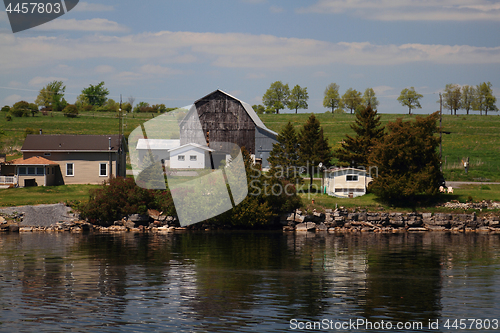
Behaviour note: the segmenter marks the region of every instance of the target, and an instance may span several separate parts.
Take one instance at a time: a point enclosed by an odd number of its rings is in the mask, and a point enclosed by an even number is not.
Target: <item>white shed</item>
[[[167,166],[169,165],[170,155],[170,150],[180,146],[180,139],[138,139],[136,149],[138,153],[139,161],[141,164],[144,160],[144,157],[147,156],[150,150],[152,155],[155,161],[162,161]]]
[[[202,169],[206,167],[211,169],[210,160],[210,156],[209,152],[214,152],[214,150],[206,146],[204,146],[194,143],[189,143],[170,150],[170,169]]]
[[[327,194],[342,198],[350,198],[365,195],[368,184],[374,179],[366,174],[366,170],[353,168],[340,168],[338,169],[330,170],[326,173],[325,182],[325,189]]]

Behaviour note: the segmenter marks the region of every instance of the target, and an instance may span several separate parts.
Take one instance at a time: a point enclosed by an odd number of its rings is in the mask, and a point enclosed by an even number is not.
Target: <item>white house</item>
[[[368,184],[374,179],[366,174],[366,170],[353,168],[340,168],[338,169],[331,170],[326,174],[325,181],[325,185],[326,193],[330,195],[342,198],[350,198],[365,195]]]
[[[214,152],[214,150],[206,146],[204,146],[194,143],[190,143],[174,148],[169,151],[170,155],[170,169],[202,169],[206,167],[211,169],[210,160],[210,152]]]

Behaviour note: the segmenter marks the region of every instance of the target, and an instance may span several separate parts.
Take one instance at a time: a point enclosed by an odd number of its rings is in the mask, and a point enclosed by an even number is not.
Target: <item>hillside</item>
[[[463,115],[457,116],[443,115],[443,129],[451,133],[443,136],[443,157],[445,176],[447,180],[492,181],[500,181],[500,116],[496,114],[487,116],[471,115],[467,116]],[[85,113],[76,118],[69,119],[58,113],[54,112],[52,117],[39,114],[34,117],[14,118],[10,121],[6,120],[3,114],[0,115],[0,152],[14,153],[21,148],[27,127],[36,133],[42,128],[44,134],[109,134],[118,133],[118,119],[115,114],[101,113]],[[346,134],[355,135],[350,126],[354,120],[354,115],[342,114],[333,116],[329,113],[316,114],[332,147],[336,148],[340,147],[340,143]],[[281,114],[279,115],[260,115],[261,119],[271,129],[278,132],[290,121],[298,130],[310,114]],[[142,123],[152,118],[151,114],[136,115],[132,117],[129,113],[124,119],[124,130],[126,135]],[[381,120],[384,125],[401,117],[405,120],[412,120],[415,116],[389,114],[382,114]],[[461,164],[461,159],[470,157],[470,172],[466,175]]]

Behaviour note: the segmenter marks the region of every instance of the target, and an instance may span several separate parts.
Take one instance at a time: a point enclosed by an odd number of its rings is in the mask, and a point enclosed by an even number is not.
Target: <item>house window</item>
[[[43,175],[45,174],[44,171],[45,168],[43,167],[36,167],[36,175]]]
[[[99,166],[99,176],[107,176],[107,163],[100,163]]]
[[[25,175],[27,174],[26,167],[19,167],[18,172],[19,175]]]
[[[195,155],[191,155],[190,157],[190,161],[197,161],[197,156]]]
[[[357,182],[358,180],[358,175],[346,175],[346,181],[348,181]]]
[[[178,161],[185,161],[185,156],[183,155],[178,155]]]
[[[66,166],[66,176],[74,176],[74,164],[72,163],[67,163]]]
[[[44,156],[51,156],[51,153],[44,153]]]
[[[36,175],[36,168],[34,167],[28,167],[27,170],[28,170],[27,174],[30,175]]]

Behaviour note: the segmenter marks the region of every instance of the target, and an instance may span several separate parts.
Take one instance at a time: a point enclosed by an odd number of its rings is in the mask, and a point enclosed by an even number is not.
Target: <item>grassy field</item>
[[[443,169],[447,180],[462,181],[500,181],[500,116],[496,114],[487,116],[472,115],[468,116],[443,115],[443,129],[451,134],[443,135]],[[10,122],[5,119],[4,114],[0,114],[0,149],[10,154],[9,159],[20,157],[20,149],[24,140],[26,128],[31,128],[37,133],[40,128],[44,134],[109,134],[118,133],[118,119],[115,113],[85,113],[76,118],[66,118],[60,113],[55,112],[51,115],[45,116],[39,114],[34,117],[14,118]],[[0,190],[0,206],[23,204],[52,203],[69,200],[83,200],[87,198],[87,192],[93,186],[85,185],[41,188]],[[330,144],[334,149],[339,147],[346,134],[355,135],[350,126],[354,120],[354,116],[349,114],[326,114],[316,114],[323,127]],[[451,198],[465,202],[470,195],[475,200],[500,200],[500,187],[496,185],[479,186],[472,185],[458,189]],[[372,194],[354,199],[339,199],[318,194],[315,203],[330,207],[337,205],[346,207],[363,206],[377,208],[381,207]],[[306,121],[310,114],[281,114],[279,115],[261,115],[261,119],[271,129],[278,132],[290,121],[298,130]],[[152,118],[151,114],[129,115],[124,118],[124,131],[126,136],[142,123]],[[387,114],[382,114],[382,125],[401,117],[404,121],[413,120],[415,116]],[[465,174],[461,161],[468,156],[470,160],[469,174]],[[304,193],[306,203],[310,194]]]

